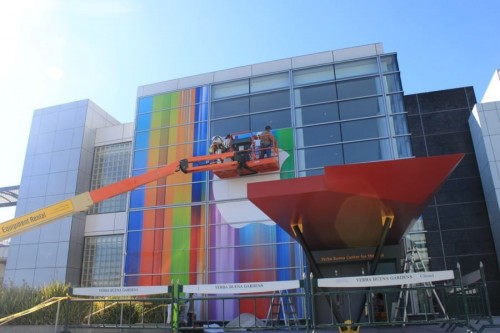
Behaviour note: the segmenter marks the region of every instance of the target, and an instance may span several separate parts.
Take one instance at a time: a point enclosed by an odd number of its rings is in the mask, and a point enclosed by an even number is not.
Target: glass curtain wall
[[[395,56],[387,56],[333,64],[293,71],[293,86],[297,142],[298,170],[300,176],[322,174],[324,165],[335,165],[410,157],[409,134],[406,124],[399,73]]]
[[[125,285],[147,285],[170,284],[172,280],[185,284],[208,283],[229,283],[284,280],[301,278],[305,269],[301,250],[295,241],[264,214],[246,199],[246,187],[249,182],[297,177],[322,173],[323,166],[398,158],[411,156],[409,148],[405,146],[408,135],[404,110],[402,104],[402,90],[395,56],[384,56],[282,72],[140,98],[138,102],[132,173],[137,176],[153,168],[175,162],[188,157],[208,154],[209,139],[214,136],[258,134],[266,125],[270,125],[279,147],[281,169],[278,173],[249,176],[231,179],[221,179],[209,172],[190,174],[179,173],[131,191],[125,274]],[[215,302],[205,309],[211,318],[217,318],[224,312],[225,319],[244,311],[253,313],[253,304],[238,303],[231,307],[226,301],[225,308]],[[265,317],[269,308],[263,305],[259,307],[258,317]]]

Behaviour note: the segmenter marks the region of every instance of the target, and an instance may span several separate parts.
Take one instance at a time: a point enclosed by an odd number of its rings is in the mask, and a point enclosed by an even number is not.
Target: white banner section
[[[288,280],[286,281],[256,282],[236,283],[212,284],[183,285],[183,293],[202,294],[227,294],[250,293],[256,293],[292,289],[300,288],[300,280]]]
[[[394,274],[366,276],[359,276],[335,278],[330,278],[318,279],[318,287],[345,288],[372,287],[417,284],[427,283],[436,281],[449,280],[454,279],[454,274],[452,270],[448,270],[446,271],[422,272],[410,273]]]
[[[100,297],[113,296],[136,296],[149,295],[162,294],[169,293],[169,286],[138,286],[134,287],[103,287],[81,288],[73,288],[72,295],[85,296],[96,296]]]

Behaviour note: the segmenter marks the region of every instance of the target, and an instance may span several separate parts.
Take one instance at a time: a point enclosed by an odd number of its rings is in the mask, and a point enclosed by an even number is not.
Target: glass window
[[[127,178],[129,174],[131,155],[131,142],[117,144],[97,147],[95,148],[91,183],[91,190],[95,190],[104,186]],[[126,207],[127,192],[94,205],[89,212],[91,214],[116,212],[125,211]]]
[[[288,89],[283,91],[278,91],[264,94],[254,95],[250,97],[250,112],[255,112],[271,110],[285,108],[290,106],[290,94]]]
[[[391,117],[393,122],[395,135],[396,134],[397,135],[409,134],[409,133],[406,116],[407,115],[404,114],[400,115],[395,115]]]
[[[324,168],[319,168],[315,169],[311,169],[303,171],[299,171],[299,177],[305,177],[310,176],[323,175],[324,173]]]
[[[136,125],[136,131],[139,131],[146,130],[150,129],[151,123],[151,114],[149,113],[145,113],[147,114],[139,114],[137,118]]]
[[[330,124],[306,127],[297,130],[297,141],[298,147],[303,147],[326,144],[337,143],[341,141],[340,124],[336,123]]]
[[[396,55],[388,55],[390,56],[385,56],[381,57],[381,68],[383,73],[390,72],[399,71]]]
[[[212,98],[217,99],[247,94],[249,93],[249,80],[241,80],[239,81],[229,82],[212,86]]]
[[[263,131],[266,125],[270,125],[274,129],[283,128],[287,128],[292,126],[291,117],[291,112],[289,108],[285,110],[268,112],[256,114],[250,117],[251,125],[251,131],[256,132]]]
[[[387,96],[387,100],[388,112],[390,114],[404,113],[405,112],[403,98],[403,94],[392,94]]]
[[[385,91],[390,93],[391,92],[397,92],[402,91],[402,87],[400,79],[399,73],[395,73],[397,74],[392,74],[384,75],[384,83]]]
[[[226,117],[231,116],[247,114],[249,113],[249,97],[239,97],[241,98],[236,98],[218,101],[212,103],[211,114],[213,119]]]
[[[287,71],[286,73],[282,73],[260,77],[255,77],[250,79],[250,92],[252,93],[283,88],[289,87],[289,75]]]
[[[148,147],[149,145],[149,132],[137,132],[135,138],[135,149],[144,149]]]
[[[250,121],[249,116],[244,116],[242,117],[236,117],[228,118],[217,120],[211,122],[211,132],[210,132],[212,136],[219,135],[225,135],[229,133],[246,132],[250,132]]]
[[[367,59],[363,60],[347,62],[343,63],[335,64],[335,74],[337,79],[340,79],[352,77],[366,75],[377,74],[378,70],[377,59],[372,57],[371,59]]]
[[[327,102],[333,101],[337,99],[337,96],[334,82],[329,84],[324,84],[304,87],[299,89],[294,90],[295,100],[295,105],[298,106],[316,103]]]
[[[378,97],[374,97],[372,98],[368,98],[352,100],[339,103],[340,119],[343,120],[359,118],[375,116],[379,116],[383,114],[384,110],[383,99]]]
[[[317,147],[311,148],[301,149],[297,150],[298,156],[298,166],[300,170],[306,169],[322,167],[330,165],[339,165],[344,164],[342,149],[341,145],[330,145],[328,146]]]
[[[82,279],[81,283],[82,287],[103,287],[120,286],[121,284],[123,245],[123,234],[118,235],[99,236],[91,237],[85,237],[85,241],[82,268]]]
[[[313,124],[329,122],[334,121],[339,121],[338,103],[329,103],[327,104],[321,104],[304,107],[296,109],[296,120],[297,126],[309,125]]]
[[[407,158],[412,157],[412,151],[411,147],[410,136],[404,136],[402,137],[398,137],[396,138],[396,142],[398,154],[397,158]]]
[[[297,70],[293,72],[293,81],[294,85],[301,85],[320,82],[331,81],[335,79],[333,64],[328,66],[324,66],[305,69],[301,70]]]
[[[337,82],[337,91],[339,99],[347,99],[368,96],[381,94],[380,81],[378,77],[371,77],[369,78],[364,78],[360,79]]]
[[[344,150],[345,164],[374,161],[391,159],[391,155],[390,144],[389,140],[370,140],[372,141],[367,141],[344,144],[343,146]]]
[[[385,117],[380,117],[378,118],[367,119],[345,122],[341,123],[342,139],[344,141],[351,141],[384,137],[388,137],[387,122]]]

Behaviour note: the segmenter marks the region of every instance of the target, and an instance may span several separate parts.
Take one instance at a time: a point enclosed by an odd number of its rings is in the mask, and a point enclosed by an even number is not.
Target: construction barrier
[[[70,332],[71,328],[117,328],[124,331],[128,329],[156,329],[177,332],[198,330],[213,333],[221,332],[225,330],[309,330],[331,329],[343,332],[358,332],[363,327],[421,325],[435,324],[445,327],[450,331],[462,326],[473,332],[478,332],[487,327],[494,327],[482,265],[478,271],[462,278],[459,267],[456,271],[429,272],[347,277],[328,279],[316,279],[312,277],[302,280],[194,285],[182,285],[175,283],[170,286],[93,288],[74,288],[71,296],[50,299],[28,310],[0,319],[0,325],[49,306],[58,305],[58,317],[55,323]],[[340,314],[345,320],[341,321],[333,314]],[[59,316],[59,307],[63,310]]]

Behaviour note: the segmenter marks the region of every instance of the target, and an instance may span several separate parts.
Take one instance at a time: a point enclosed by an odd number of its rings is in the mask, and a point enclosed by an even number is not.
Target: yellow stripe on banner
[[[6,239],[35,227],[62,217],[74,213],[74,207],[71,198],[58,203],[22,216],[0,224],[0,240]]]

